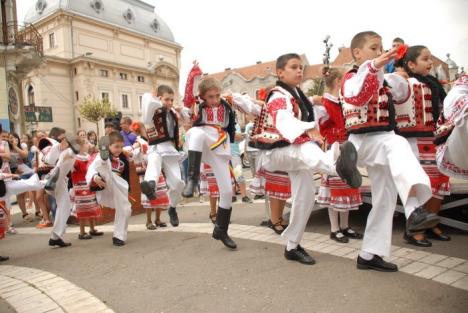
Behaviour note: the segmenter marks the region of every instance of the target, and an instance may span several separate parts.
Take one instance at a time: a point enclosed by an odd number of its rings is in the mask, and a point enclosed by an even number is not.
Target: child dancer
[[[413,151],[430,179],[432,191],[432,198],[424,204],[426,210],[435,214],[440,211],[444,196],[450,193],[449,177],[444,175],[437,169],[436,158],[436,146],[434,142],[434,136],[435,126],[446,94],[442,86],[435,77],[429,75],[433,65],[431,52],[425,46],[413,46],[408,48],[403,58],[397,62],[398,66],[402,67],[407,75],[411,93],[408,99],[402,103],[395,106],[397,126],[399,134],[407,139],[411,146]],[[406,231],[403,238],[409,243],[418,246],[429,247],[433,244],[428,240],[424,232],[412,233]],[[426,230],[427,236],[436,240],[447,241],[451,238],[444,234],[438,226]]]
[[[79,220],[80,229],[80,233],[78,237],[81,240],[87,240],[92,239],[93,236],[102,236],[103,232],[98,231],[95,227],[96,223],[96,218],[99,218],[102,214],[101,206],[96,202],[96,195],[94,191],[91,191],[86,181],[86,175],[91,159],[89,154],[90,144],[86,138],[78,138],[77,142],[79,146],[79,154],[76,156],[73,168],[71,174],[71,178],[73,186],[74,204],[77,219]],[[90,230],[87,234],[85,230],[86,221],[89,221]]]
[[[131,214],[131,205],[128,198],[129,188],[129,167],[128,160],[123,151],[124,138],[119,132],[113,131],[99,140],[99,153],[91,164],[86,175],[86,180],[92,190],[96,190],[96,196],[98,204],[115,209],[114,232],[112,240],[114,246],[124,246],[127,239],[128,220]]]
[[[397,56],[396,48],[382,54],[382,39],[376,32],[369,31],[356,34],[351,41],[351,52],[358,67],[346,73],[340,92],[346,129],[349,134],[349,139],[358,149],[358,163],[366,168],[371,181],[372,209],[368,217],[362,248],[357,260],[357,269],[372,269],[381,271],[394,272],[398,270],[397,265],[384,261],[382,256],[390,256],[393,215],[398,194],[402,202],[407,219],[407,228],[411,231],[423,230],[435,226],[438,222],[438,218],[424,210],[422,206],[431,196],[430,180],[414,155],[408,142],[402,137],[395,134],[395,117],[393,101],[404,101],[408,96],[408,83],[404,78],[395,74],[387,74],[388,85],[384,81],[383,67]]]
[[[358,233],[349,227],[349,211],[358,209],[362,202],[359,188],[352,188],[337,176],[327,175],[322,178],[322,182],[320,188],[317,202],[324,207],[328,207],[328,210],[331,228],[330,238],[338,242],[343,243],[349,242],[349,238],[358,239],[362,239],[362,235]],[[326,91],[322,99],[322,106],[315,105],[316,113],[316,117],[319,122],[320,133],[325,139],[326,146],[330,148],[334,142],[342,143],[347,140],[347,134],[345,128],[343,115],[341,109],[341,105],[338,98],[342,77],[342,73],[336,68],[330,68],[326,67],[324,70],[324,79]]]
[[[6,232],[9,226],[8,210],[7,209],[4,201],[0,201],[0,240],[4,239],[5,235]],[[0,262],[8,261],[10,257],[6,256],[0,256]]]

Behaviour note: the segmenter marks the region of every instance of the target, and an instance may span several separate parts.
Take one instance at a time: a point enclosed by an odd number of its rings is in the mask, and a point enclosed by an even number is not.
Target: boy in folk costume
[[[102,137],[99,141],[98,145],[100,152],[96,157],[89,167],[86,176],[86,182],[90,185],[91,189],[96,191],[96,197],[99,204],[108,207],[115,209],[114,230],[112,241],[114,246],[124,246],[127,239],[128,220],[131,214],[131,204],[128,199],[129,189],[129,165],[127,157],[123,152],[124,139],[119,132],[113,131],[107,136]]]
[[[404,46],[405,53],[396,64],[401,67],[407,76],[410,89],[410,97],[402,103],[395,106],[397,127],[399,134],[407,139],[411,146],[413,151],[430,179],[433,196],[424,206],[426,210],[435,214],[439,212],[442,206],[442,201],[445,196],[450,194],[449,177],[443,174],[437,169],[436,158],[436,146],[434,142],[434,132],[436,128],[436,124],[446,93],[437,78],[429,74],[432,68],[432,56],[429,50],[423,46]],[[444,233],[440,228],[436,226],[423,232],[410,233],[405,231],[404,238],[408,243],[418,246],[429,247],[433,245],[427,238],[443,241],[449,241],[450,237]]]
[[[175,227],[179,226],[179,221],[176,207],[181,199],[181,194],[184,187],[184,182],[181,177],[180,165],[179,164],[180,154],[178,150],[179,144],[179,138],[178,115],[173,107],[174,95],[173,89],[165,85],[161,85],[151,93],[144,93],[142,100],[142,121],[145,126],[149,147],[147,158],[147,166],[144,180],[141,184],[142,193],[151,201],[157,199],[156,188],[157,182],[161,174],[161,170],[164,170],[167,185],[169,189],[170,205],[168,211],[171,225]]]
[[[354,143],[358,151],[360,165],[366,167],[371,181],[372,209],[368,217],[362,248],[357,260],[357,268],[362,269],[372,269],[382,271],[393,272],[399,270],[396,265],[383,260],[382,256],[389,256],[391,249],[391,239],[393,215],[398,194],[402,202],[407,220],[407,229],[412,232],[434,227],[438,222],[438,218],[424,210],[422,206],[432,195],[429,179],[414,155],[406,139],[395,134],[395,117],[393,101],[400,102],[407,99],[409,90],[407,80],[396,74],[386,74],[389,86],[384,81],[383,67],[397,56],[397,48],[382,54],[382,41],[378,34],[369,31],[359,33],[351,40],[351,52],[358,67],[345,74],[341,90],[341,100],[346,129],[350,135],[348,140]]]
[[[315,202],[315,189],[313,176],[314,172],[337,175],[337,171],[349,184],[356,187],[360,186],[362,179],[356,167],[357,156],[353,145],[349,142],[344,144],[340,147],[341,153],[335,166],[335,157],[332,152],[326,154],[322,151],[317,143],[321,141],[314,118],[312,104],[298,87],[303,77],[303,68],[302,61],[299,55],[293,53],[279,56],[276,63],[276,69],[279,80],[268,96],[259,123],[259,130],[255,130],[251,138],[251,144],[262,150],[259,165],[268,171],[283,171],[287,173],[291,182],[292,200],[292,207],[289,225],[281,235],[288,241],[284,254],[286,259],[297,261],[303,264],[315,264],[314,260],[300,245],[306,225]]]
[[[234,139],[235,133],[235,113],[232,106],[245,112],[260,111],[260,107],[247,100],[245,96],[235,94],[227,101],[221,97],[222,86],[215,78],[207,77],[202,80],[198,87],[200,97],[203,101],[195,112],[193,125],[186,134],[186,142],[188,149],[188,179],[182,195],[186,197],[193,197],[194,191],[198,186],[200,174],[200,167],[202,160],[212,168],[219,190],[219,204],[215,227],[212,235],[214,239],[221,240],[226,247],[233,249],[237,247],[235,242],[229,237],[227,233],[232,210],[231,204],[233,195],[229,162],[231,157],[230,144]]]
[[[463,179],[468,179],[468,84],[468,75],[462,75],[455,83],[445,99],[442,112],[437,126],[436,135],[437,150],[436,157],[438,167],[441,172],[451,177]]]
[[[166,182],[164,175],[161,173],[158,179],[155,190],[157,196],[156,199],[150,200],[142,192],[141,197],[141,204],[146,210],[147,219],[146,224],[146,228],[149,230],[156,230],[157,227],[167,227],[166,223],[161,221],[161,213],[163,209],[167,208],[170,204]],[[132,160],[134,161],[136,172],[140,179],[140,183],[144,181],[145,173],[147,169],[147,155],[149,147],[148,143],[145,139],[146,135],[143,125],[139,122],[133,122],[131,126],[131,130],[138,135],[134,144],[132,152],[133,156]],[[155,211],[155,223],[153,224],[151,215],[153,210]]]

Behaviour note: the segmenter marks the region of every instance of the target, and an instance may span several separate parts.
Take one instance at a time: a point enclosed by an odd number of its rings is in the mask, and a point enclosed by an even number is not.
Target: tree
[[[80,116],[89,121],[96,124],[97,135],[99,139],[99,128],[98,123],[103,119],[107,117],[113,117],[117,116],[118,112],[114,109],[109,101],[105,100],[99,100],[90,97],[86,97],[78,107],[78,111],[80,114]]]
[[[313,84],[312,88],[309,88],[307,92],[307,96],[311,96],[318,95],[320,96],[323,95],[324,91],[324,83],[322,78],[314,78],[313,80]]]

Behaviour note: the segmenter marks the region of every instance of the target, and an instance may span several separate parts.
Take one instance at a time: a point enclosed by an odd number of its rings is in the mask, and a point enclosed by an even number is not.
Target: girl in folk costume
[[[157,185],[161,175],[161,171],[164,170],[167,184],[169,191],[170,205],[168,211],[171,225],[175,227],[179,226],[179,221],[176,207],[181,199],[181,194],[184,187],[184,182],[181,177],[180,165],[179,141],[179,129],[178,114],[173,107],[174,97],[174,91],[170,86],[162,85],[151,93],[145,93],[142,99],[143,113],[142,120],[145,126],[148,140],[150,146],[147,155],[147,166],[144,179],[141,183],[141,190],[150,201],[157,199]]]
[[[444,175],[437,169],[436,158],[436,146],[434,142],[434,131],[446,94],[441,84],[430,73],[433,64],[431,52],[425,46],[414,46],[407,48],[407,50],[402,58],[397,62],[405,71],[408,76],[410,92],[409,98],[395,106],[397,127],[399,134],[407,139],[411,146],[414,153],[419,160],[422,167],[430,179],[432,191],[432,198],[424,204],[426,210],[435,214],[440,211],[443,198],[450,193],[449,177]],[[407,230],[403,236],[408,243],[418,246],[429,247],[433,244],[427,240],[424,232],[411,233]],[[426,230],[427,236],[437,240],[447,241],[451,238],[444,234],[438,226]]]
[[[212,235],[214,239],[221,240],[226,247],[233,249],[237,247],[235,242],[228,235],[228,228],[232,210],[231,204],[233,195],[229,162],[231,157],[230,144],[234,139],[235,131],[235,113],[233,107],[249,112],[261,109],[252,102],[243,102],[243,96],[236,94],[229,98],[230,103],[221,97],[222,86],[215,78],[207,77],[202,80],[199,85],[199,95],[203,101],[195,112],[193,125],[186,135],[186,142],[188,149],[188,180],[183,192],[183,197],[193,197],[194,191],[198,186],[200,174],[200,168],[202,160],[211,166],[219,188],[220,198],[215,227]]]
[[[86,175],[88,167],[92,160],[88,152],[91,146],[89,142],[86,138],[78,138],[77,142],[79,146],[79,153],[76,157],[71,174],[71,178],[73,186],[74,202],[74,206],[76,214],[80,227],[80,233],[78,237],[81,240],[87,240],[92,239],[93,236],[102,236],[103,232],[98,231],[95,229],[96,221],[102,214],[101,206],[97,202],[95,192],[90,190],[89,186],[86,181]],[[89,221],[90,230],[87,234],[85,230],[86,221]]]
[[[6,207],[5,201],[0,201],[0,240],[4,239],[6,231],[7,231],[9,225],[8,212],[7,208]],[[8,261],[10,257],[6,256],[0,256],[0,262]]]
[[[291,181],[292,201],[291,217],[288,226],[282,235],[288,242],[284,254],[286,259],[297,261],[304,264],[315,264],[314,260],[300,245],[306,225],[315,202],[315,187],[313,183],[313,176],[315,172],[337,175],[337,171],[352,186],[359,187],[362,179],[356,167],[357,152],[351,143],[343,144],[335,166],[335,156],[332,152],[325,154],[319,147],[317,143],[321,141],[314,117],[312,105],[305,95],[297,86],[301,83],[303,76],[303,69],[301,57],[293,53],[280,56],[276,63],[276,69],[279,79],[276,85],[269,94],[265,106],[263,106],[264,114],[259,124],[259,130],[254,132],[251,140],[256,148],[261,149],[260,166],[272,172],[281,170],[287,172]]]
[[[163,209],[167,208],[170,204],[165,177],[161,171],[155,189],[156,198],[150,201],[143,192],[141,196],[141,204],[146,210],[147,219],[146,224],[146,228],[149,230],[156,230],[157,227],[167,227],[167,224],[161,221],[161,213]],[[138,135],[135,143],[133,146],[133,159],[136,168],[136,172],[140,179],[140,183],[144,181],[145,173],[147,169],[147,155],[149,147],[148,142],[144,139],[145,135],[144,125],[138,122],[134,122],[131,127],[132,131]],[[153,210],[155,211],[155,224],[153,224],[151,215]]]
[[[317,201],[322,207],[328,207],[328,210],[331,228],[330,238],[338,242],[345,243],[349,242],[349,238],[358,239],[362,239],[362,235],[350,228],[348,223],[350,210],[357,210],[362,203],[361,195],[359,188],[352,188],[348,185],[339,177],[330,175],[323,175],[321,184]],[[327,91],[322,98],[321,105],[315,105],[316,118],[319,122],[320,133],[325,139],[326,145],[329,149],[334,142],[342,143],[347,140],[347,134],[345,128],[344,120],[338,96],[342,78],[342,74],[339,69],[326,67],[324,70],[324,78],[325,86]]]
[[[103,136],[99,141],[98,145],[100,153],[95,158],[89,167],[86,176],[86,182],[90,185],[91,189],[96,191],[96,197],[99,204],[108,207],[115,209],[114,230],[112,241],[114,246],[124,246],[127,238],[128,221],[131,214],[131,204],[128,197],[129,191],[129,165],[127,156],[123,151],[124,139],[119,132],[113,131],[107,136]]]
[[[395,121],[394,102],[401,102],[408,98],[409,87],[407,80],[397,74],[384,74],[383,67],[397,56],[396,47],[382,54],[382,39],[377,33],[369,31],[356,34],[351,41],[351,52],[358,68],[354,68],[345,74],[340,92],[346,130],[349,134],[348,140],[354,143],[358,151],[358,165],[366,167],[371,183],[372,209],[368,217],[361,250],[357,260],[357,268],[391,272],[399,271],[397,265],[386,261],[381,257],[390,255],[391,249],[392,227],[393,217],[398,194],[404,206],[408,229],[415,231],[423,230],[434,226],[439,222],[437,216],[426,211],[422,206],[432,196],[429,178],[414,155],[406,139],[395,134]]]
[[[444,106],[438,124],[436,134],[436,143],[438,144],[436,157],[439,170],[448,176],[463,179],[468,179],[468,146],[468,75],[462,75],[456,82],[448,94],[444,101]]]

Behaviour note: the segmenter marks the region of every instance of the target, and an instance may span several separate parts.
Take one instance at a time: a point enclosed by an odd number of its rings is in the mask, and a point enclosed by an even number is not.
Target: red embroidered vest
[[[178,120],[177,115],[173,109],[168,110],[164,108],[160,108],[155,111],[153,118],[154,127],[147,129],[148,141],[150,145],[156,145],[156,144],[168,141],[173,141],[176,148],[179,146],[179,133]],[[172,119],[172,125],[168,124],[168,119]]]

